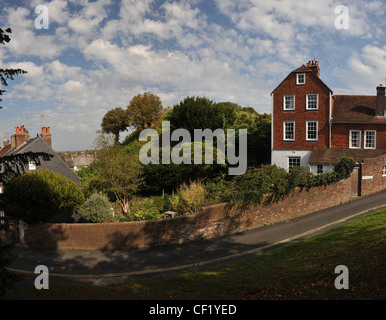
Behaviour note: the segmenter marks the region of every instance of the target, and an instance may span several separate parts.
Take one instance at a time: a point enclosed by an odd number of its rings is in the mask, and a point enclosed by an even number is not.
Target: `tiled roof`
[[[335,123],[386,123],[386,119],[378,118],[375,117],[376,103],[376,96],[356,95],[334,95],[333,101],[332,114],[332,122]]]
[[[343,156],[354,159],[355,161],[360,162],[365,159],[372,158],[376,157],[385,153],[386,153],[386,149],[356,149],[334,148],[328,149],[314,149],[311,154],[309,160],[309,164],[337,164]]]
[[[9,145],[3,146],[0,150],[0,157],[1,157],[8,153],[11,149],[11,144],[7,144]]]
[[[304,65],[302,65],[302,66],[292,71],[292,73],[307,72],[311,72],[313,71]]]
[[[317,75],[316,76],[312,70],[303,64],[303,65],[289,73],[285,79],[273,90],[271,94],[293,73],[306,72],[311,74],[323,84],[328,90],[332,92],[332,91]]]

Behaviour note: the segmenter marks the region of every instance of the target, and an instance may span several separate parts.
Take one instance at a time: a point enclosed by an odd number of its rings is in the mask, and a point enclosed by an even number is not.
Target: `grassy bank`
[[[380,211],[331,230],[323,234],[244,261],[213,269],[170,277],[128,282],[123,284],[104,286],[50,284],[50,290],[36,290],[32,285],[19,288],[9,293],[5,298],[12,299],[138,299],[144,300],[151,299],[304,299],[386,299],[386,279],[384,275],[386,264],[385,248],[386,244],[386,209]],[[333,284],[337,276],[334,272],[337,265],[346,265],[349,271],[349,290],[337,290]]]

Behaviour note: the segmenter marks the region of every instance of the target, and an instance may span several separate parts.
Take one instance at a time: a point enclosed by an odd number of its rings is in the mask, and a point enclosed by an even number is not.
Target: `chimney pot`
[[[318,63],[318,61],[314,59],[309,61],[307,66],[319,79],[320,77],[320,69]]]
[[[52,147],[52,140],[50,131],[50,127],[41,127],[41,136],[47,144],[51,147]]]

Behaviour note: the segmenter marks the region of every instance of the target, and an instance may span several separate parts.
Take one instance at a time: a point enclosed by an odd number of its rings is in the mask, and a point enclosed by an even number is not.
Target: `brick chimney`
[[[308,61],[307,66],[319,79],[320,77],[320,70],[319,65],[317,60],[311,60],[313,61]]]
[[[11,137],[11,148],[18,147],[21,145],[30,138],[29,132],[25,130],[24,125],[19,126],[21,127],[15,127],[15,132]]]
[[[386,105],[385,100],[385,88],[381,83],[377,88],[376,108],[376,116],[381,117],[385,117],[385,109]]]
[[[41,127],[41,133],[40,135],[47,144],[51,147],[52,147],[52,142],[51,138],[50,127]]]

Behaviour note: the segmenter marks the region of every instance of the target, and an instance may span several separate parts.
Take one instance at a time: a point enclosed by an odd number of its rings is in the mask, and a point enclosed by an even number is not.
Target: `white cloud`
[[[47,1],[31,0],[26,8],[6,6],[1,16],[12,28],[12,40],[0,53],[2,65],[22,68],[28,71],[12,87],[3,100],[18,106],[20,96],[29,103],[23,110],[36,124],[44,120],[59,137],[54,144],[62,149],[77,148],[88,139],[90,146],[104,114],[110,109],[118,106],[125,107],[134,95],[148,90],[161,97],[164,106],[175,104],[187,96],[204,96],[217,101],[229,100],[247,106],[255,107],[258,112],[270,112],[270,93],[289,72],[312,58],[323,58],[321,71],[327,84],[337,93],[354,88],[362,93],[373,94],[375,81],[381,83],[386,72],[386,48],[382,42],[383,2],[347,0],[350,16],[350,30],[337,30],[334,26],[336,1],[302,0],[216,0],[215,4],[201,0],[185,1],[123,0],[119,2],[108,0],[57,0]],[[39,4],[48,5],[50,17],[50,29],[46,32],[34,30],[32,9]],[[17,126],[17,116],[6,121]],[[377,17],[381,25],[374,25],[371,19]],[[81,133],[82,139],[73,139],[77,132]],[[0,120],[1,127],[10,125]],[[215,13],[205,9],[210,6]]]

